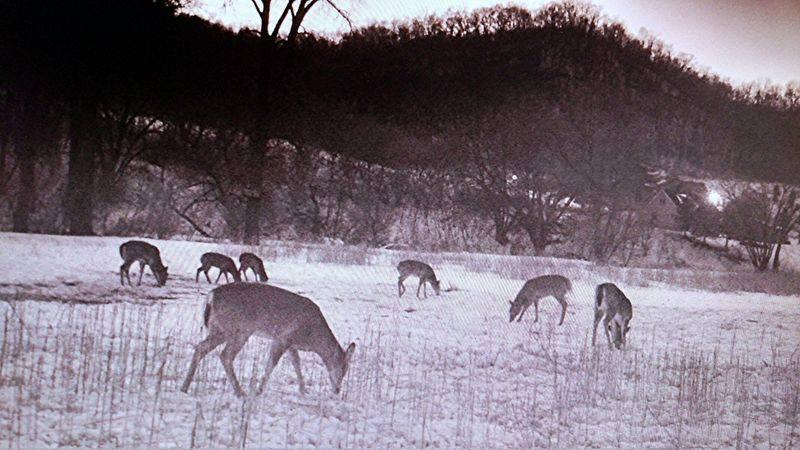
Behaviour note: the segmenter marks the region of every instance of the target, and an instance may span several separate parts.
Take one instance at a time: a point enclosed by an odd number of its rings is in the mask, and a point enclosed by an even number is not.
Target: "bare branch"
[[[202,227],[202,226],[195,221],[189,216],[185,213],[177,208],[173,205],[170,205],[170,207],[177,215],[183,219],[188,223],[200,234],[204,237],[211,238],[212,236],[206,231]]]
[[[275,25],[275,26],[272,32],[271,37],[273,40],[277,39],[280,29],[283,23],[290,11],[294,14],[293,10],[294,0],[289,0]]]
[[[346,11],[337,6],[333,0],[325,0],[327,4],[337,12],[347,23],[351,31],[355,28],[349,16]],[[318,0],[314,0],[315,3]]]
[[[256,10],[260,18],[261,17],[263,16],[263,11],[258,5],[257,1],[255,0],[251,0],[251,2]]]

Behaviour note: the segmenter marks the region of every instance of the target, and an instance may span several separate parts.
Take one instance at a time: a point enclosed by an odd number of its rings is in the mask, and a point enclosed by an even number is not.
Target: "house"
[[[665,183],[658,186],[654,195],[646,203],[642,210],[643,217],[648,218],[654,227],[670,230],[683,231],[680,218],[681,210],[693,210],[701,203],[706,196],[706,188],[703,183],[689,182],[679,182]]]
[[[665,189],[659,188],[654,196],[648,201],[642,209],[641,213],[643,217],[650,221],[651,224],[656,227],[671,230],[680,230],[679,209],[681,203],[680,196],[669,192]]]

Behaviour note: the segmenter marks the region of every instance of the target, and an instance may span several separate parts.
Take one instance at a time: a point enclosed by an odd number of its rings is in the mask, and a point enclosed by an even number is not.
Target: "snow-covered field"
[[[280,361],[263,396],[239,400],[233,395],[218,358],[211,356],[203,361],[188,396],[179,390],[195,344],[205,336],[201,323],[205,294],[214,286],[193,281],[201,253],[216,249],[238,258],[238,246],[149,240],[158,245],[171,275],[166,287],[158,288],[148,268],[142,287],[120,287],[118,246],[126,239],[39,236],[0,233],[0,446],[23,448],[47,446],[276,447],[637,447],[797,447],[800,437],[800,301],[797,297],[684,290],[662,284],[640,288],[604,278],[591,265],[570,263],[560,273],[574,279],[565,325],[558,327],[559,306],[553,299],[543,300],[540,321],[534,324],[531,310],[521,323],[508,324],[508,304],[524,281],[446,263],[435,266],[450,291],[422,300],[413,299],[417,281],[408,279],[409,293],[397,299],[394,253],[386,251],[385,264],[357,265],[306,262],[307,257],[270,258],[268,249],[261,249],[272,284],[303,294],[317,302],[342,345],[354,340],[358,346],[340,396],[333,395],[325,371],[316,354],[301,354],[309,392],[301,397],[288,359]],[[591,347],[593,287],[600,281],[618,282],[635,307],[628,349],[610,352],[600,329],[596,348]],[[268,342],[253,337],[237,359],[237,372],[246,390],[263,369]],[[559,271],[559,265],[516,269],[528,277]]]

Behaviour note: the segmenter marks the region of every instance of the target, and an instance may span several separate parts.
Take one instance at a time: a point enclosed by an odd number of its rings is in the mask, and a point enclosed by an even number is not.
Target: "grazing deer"
[[[594,326],[592,340],[592,345],[595,345],[598,322],[604,318],[604,328],[608,341],[609,349],[613,349],[612,344],[612,338],[610,334],[613,334],[613,346],[619,349],[626,344],[626,336],[630,329],[629,323],[632,318],[632,305],[630,301],[618,287],[611,283],[604,283],[597,286],[594,305]]]
[[[202,271],[204,273],[209,283],[212,283],[209,277],[209,273],[210,268],[215,267],[220,270],[218,277],[214,283],[218,283],[220,277],[224,274],[227,282],[229,282],[228,274],[229,272],[235,281],[240,282],[241,280],[238,269],[236,267],[234,262],[230,257],[214,252],[203,253],[201,257],[201,266],[197,269],[196,276],[196,282],[199,282],[199,276]]]
[[[398,296],[402,297],[406,289],[403,283],[405,279],[412,275],[419,278],[419,283],[417,293],[417,298],[419,298],[420,289],[422,289],[426,299],[427,297],[426,282],[431,284],[437,296],[440,295],[440,282],[437,278],[432,267],[425,263],[414,260],[404,260],[398,264],[397,269],[399,273],[398,284]]]
[[[197,345],[185,380],[180,390],[187,393],[199,362],[211,351],[223,343],[227,343],[220,355],[221,362],[237,396],[242,397],[244,393],[235,375],[233,360],[252,334],[272,339],[266,371],[257,392],[262,392],[273,370],[284,353],[288,352],[298,379],[300,394],[305,392],[298,351],[314,352],[320,356],[327,370],[334,391],[338,394],[355,348],[355,343],[350,343],[346,350],[342,349],[317,305],[309,299],[274,286],[263,284],[234,283],[216,288],[210,292],[204,313],[204,322],[209,332],[207,338]]]
[[[239,258],[240,264],[239,270],[246,281],[248,281],[246,273],[247,269],[249,269],[253,271],[256,281],[267,282],[268,280],[268,276],[265,270],[263,262],[258,256],[252,253],[242,253]]]
[[[559,324],[563,324],[567,308],[567,303],[565,299],[566,294],[571,291],[571,282],[565,277],[558,275],[544,275],[527,281],[519,292],[514,300],[510,302],[510,322],[513,322],[516,317],[518,322],[520,322],[524,314],[531,304],[534,304],[536,316],[534,322],[538,322],[539,315],[538,310],[538,304],[540,299],[550,296],[554,297],[560,304],[562,308],[561,318]]]
[[[127,279],[130,286],[132,285],[129,274],[130,266],[137,260],[140,266],[140,273],[137,286],[141,284],[145,264],[148,265],[156,278],[157,286],[164,286],[168,278],[167,268],[163,265],[158,248],[148,243],[142,241],[132,240],[122,244],[119,249],[120,255],[124,262],[120,267],[120,282],[124,287],[124,282],[123,273]]]

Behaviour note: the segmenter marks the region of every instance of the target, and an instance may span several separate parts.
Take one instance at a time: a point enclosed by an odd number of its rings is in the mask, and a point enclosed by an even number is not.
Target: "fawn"
[[[626,336],[630,329],[629,323],[632,318],[632,305],[630,301],[618,287],[611,283],[604,283],[597,286],[594,305],[594,326],[592,340],[592,344],[594,347],[596,339],[597,327],[601,319],[604,319],[604,329],[607,337],[609,348],[612,349],[612,338],[610,334],[613,334],[613,346],[619,349],[626,344]]]
[[[234,280],[238,282],[241,281],[238,270],[233,260],[229,257],[218,253],[210,252],[202,254],[201,258],[201,266],[197,269],[196,276],[196,282],[198,282],[200,273],[204,273],[209,283],[211,283],[208,272],[213,266],[220,270],[218,277],[214,283],[218,283],[220,277],[224,274],[227,282],[229,282],[228,274],[230,273]]]
[[[412,275],[419,278],[419,283],[417,291],[417,298],[419,298],[420,289],[423,289],[424,295],[427,299],[426,282],[431,284],[437,296],[440,295],[440,283],[435,274],[431,266],[422,262],[414,260],[403,260],[396,266],[399,273],[398,284],[398,296],[402,297],[406,289],[403,283],[405,279]]]
[[[534,323],[539,321],[538,304],[540,299],[550,296],[554,297],[560,304],[562,308],[561,318],[559,324],[563,324],[567,308],[566,295],[572,289],[570,280],[565,277],[558,275],[544,275],[527,281],[519,292],[514,300],[510,302],[510,322],[513,322],[516,317],[518,322],[520,322],[524,314],[531,304],[534,304],[536,314]]]
[[[158,248],[146,242],[135,240],[131,240],[121,244],[119,250],[123,263],[120,267],[120,282],[124,287],[124,280],[123,275],[127,278],[129,285],[132,285],[129,274],[130,266],[137,260],[140,266],[140,273],[137,286],[141,284],[145,264],[148,265],[156,278],[157,286],[164,286],[168,278],[167,268],[163,265]]]
[[[269,279],[264,267],[263,261],[255,254],[246,252],[241,254],[239,258],[240,266],[239,270],[246,281],[248,281],[246,272],[249,268],[254,274],[256,281],[267,282]]]

